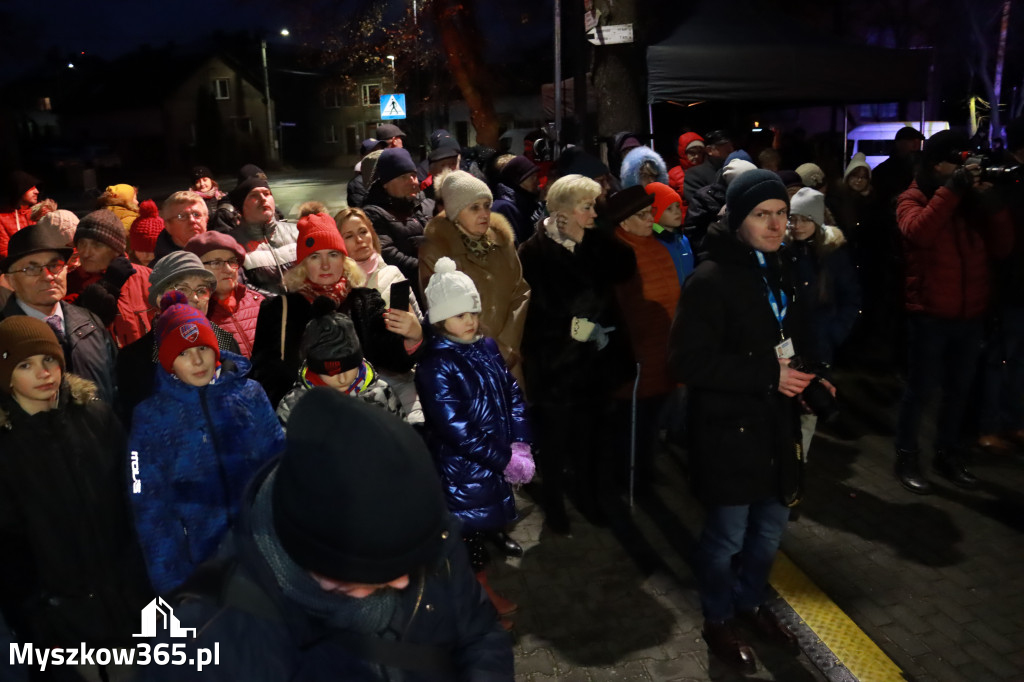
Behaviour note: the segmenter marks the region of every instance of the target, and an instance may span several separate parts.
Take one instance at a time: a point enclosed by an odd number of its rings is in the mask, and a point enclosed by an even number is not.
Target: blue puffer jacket
[[[221,351],[222,369],[218,381],[203,388],[191,387],[159,368],[156,393],[135,408],[130,439],[129,477],[132,482],[132,499],[137,531],[153,587],[163,595],[182,583],[200,563],[211,557],[236,517],[246,484],[259,467],[284,450],[284,433],[260,384],[247,378],[251,365],[243,356]]]
[[[433,335],[424,343],[427,347],[416,373],[417,390],[422,402],[429,445],[444,486],[449,508],[463,523],[467,532],[499,529],[516,518],[512,488],[502,475],[511,457],[511,444],[516,441],[530,442],[531,438],[521,391],[507,368],[493,338],[483,338],[471,344],[460,343],[439,335]]]

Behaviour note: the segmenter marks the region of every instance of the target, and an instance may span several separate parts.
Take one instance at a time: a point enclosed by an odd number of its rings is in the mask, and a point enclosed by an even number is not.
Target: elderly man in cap
[[[151,266],[169,253],[182,250],[190,238],[207,231],[209,218],[208,207],[202,196],[190,190],[174,192],[164,201],[161,212],[165,227],[158,236],[154,250],[154,259]]]
[[[175,251],[158,261],[149,275],[149,285],[148,302],[152,309],[159,309],[160,298],[171,289],[184,293],[191,306],[207,315],[210,300],[217,287],[217,278],[203,263],[197,255],[189,251]],[[154,330],[150,330],[133,343],[123,348],[119,354],[116,367],[122,420],[126,427],[130,425],[132,413],[136,405],[151,395],[154,389],[157,349]],[[220,349],[240,354],[239,346],[232,334],[211,323]]]
[[[284,273],[295,265],[298,230],[294,223],[278,217],[275,199],[265,176],[255,175],[244,179],[228,194],[239,216],[239,225],[230,233],[246,252],[243,264],[248,285],[265,295],[277,295],[286,292],[283,281]]]
[[[813,361],[805,311],[787,271],[788,259],[779,254],[786,231],[789,206],[786,188],[775,173],[757,168],[741,175],[729,185],[726,195],[727,217],[711,227],[704,242],[706,256],[684,286],[672,328],[669,346],[669,364],[677,379],[685,383],[689,392],[689,446],[692,489],[707,511],[694,563],[704,618],[703,635],[714,655],[744,672],[753,672],[757,665],[747,639],[750,634],[799,654],[798,640],[765,605],[769,573],[793,506],[801,497],[802,465],[798,395],[816,378],[790,365],[796,355]]]
[[[692,201],[694,194],[701,188],[714,182],[725,163],[726,158],[736,150],[730,134],[723,130],[716,130],[708,133],[704,136],[705,152],[705,160],[701,163],[690,168],[686,171],[683,183],[683,192],[686,202]]]
[[[404,148],[407,136],[397,125],[391,124],[383,124],[377,127],[374,137],[380,144],[380,148],[388,149],[393,148]]]
[[[83,308],[63,301],[67,291],[67,261],[73,250],[66,246],[60,232],[50,226],[32,225],[17,232],[10,238],[8,255],[3,261],[3,271],[14,293],[0,312],[0,319],[20,315],[27,315],[46,322],[54,331],[63,349],[68,370],[97,384],[100,398],[113,405],[118,394],[114,376],[116,348],[102,321],[94,314]]]
[[[434,214],[434,201],[424,197],[421,191],[415,164],[406,150],[391,148],[383,151],[376,164],[374,180],[370,187],[364,207],[380,239],[381,253],[386,263],[397,266],[406,278],[415,283],[419,278],[418,253],[425,225]]]
[[[219,664],[203,670],[202,679],[257,682],[284,680],[443,680],[508,681],[514,680],[511,638],[498,625],[497,615],[473,575],[457,523],[450,515],[429,453],[416,432],[389,413],[328,388],[315,388],[297,403],[289,420],[285,455],[256,475],[250,486],[228,549],[219,560],[204,567],[182,589],[183,598],[172,605],[183,627],[196,627],[197,636],[185,642],[186,649],[219,647]],[[154,680],[180,678],[180,671],[169,667],[147,666],[141,679]]]

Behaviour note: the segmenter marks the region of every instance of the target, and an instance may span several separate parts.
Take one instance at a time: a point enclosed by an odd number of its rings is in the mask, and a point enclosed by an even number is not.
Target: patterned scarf
[[[356,379],[343,391],[347,394],[357,396],[361,395],[370,385],[376,381],[375,373],[371,365],[364,360],[359,369]],[[309,370],[308,366],[303,365],[300,374],[300,381],[304,387],[309,388],[328,385],[320,378],[320,375]]]
[[[340,305],[347,297],[350,290],[348,280],[344,275],[338,281],[332,285],[320,285],[305,279],[302,286],[297,292],[301,294],[311,303],[321,296],[329,298],[334,301],[336,305]]]
[[[470,256],[485,263],[490,252],[498,248],[496,244],[492,241],[487,233],[480,237],[472,236],[466,232],[455,222],[456,227],[463,242]]]

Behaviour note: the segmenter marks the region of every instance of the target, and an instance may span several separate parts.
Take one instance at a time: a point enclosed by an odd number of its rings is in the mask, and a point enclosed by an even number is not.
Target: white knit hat
[[[431,324],[468,312],[479,313],[482,309],[479,293],[472,279],[465,273],[457,270],[456,264],[451,258],[441,257],[435,263],[434,270],[424,291],[427,301],[429,320]]]
[[[857,152],[851,159],[844,173],[844,180],[848,178],[852,171],[860,167],[867,169],[869,179],[871,174],[871,169],[869,165],[866,161],[866,155],[862,152]]]
[[[478,199],[493,199],[492,193],[486,184],[469,173],[457,169],[447,174],[442,178],[439,190],[444,206],[446,215],[453,223],[461,211]]]
[[[792,198],[790,202],[790,215],[800,215],[811,219],[820,227],[824,222],[825,196],[820,192],[805,186],[799,190]]]
[[[746,172],[758,168],[752,163],[740,158],[734,158],[722,168],[722,176],[727,188],[737,177]]]
[[[59,230],[62,236],[69,245],[73,243],[79,220],[76,214],[68,210],[60,209],[43,216],[38,222],[39,224],[50,225]]]

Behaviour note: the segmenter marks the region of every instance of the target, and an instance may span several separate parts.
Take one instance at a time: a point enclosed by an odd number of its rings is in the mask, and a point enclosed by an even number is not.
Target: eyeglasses
[[[32,264],[20,269],[8,271],[8,274],[20,273],[30,277],[39,277],[44,269],[52,275],[59,275],[65,268],[67,263],[63,260],[57,259],[43,265],[36,264]]]
[[[173,216],[173,219],[181,221],[192,219],[198,219],[207,215],[203,212],[197,211],[187,211],[185,212],[178,213]]]
[[[211,292],[209,288],[205,286],[200,286],[194,289],[186,285],[181,285],[171,288],[182,293],[187,297],[190,298],[194,296],[199,299],[209,298]]]
[[[237,269],[239,266],[239,261],[235,256],[227,259],[216,259],[203,262],[203,265],[211,268],[218,269],[226,266],[231,269]]]
[[[645,220],[653,218],[653,209],[649,207],[637,212],[634,216]]]

